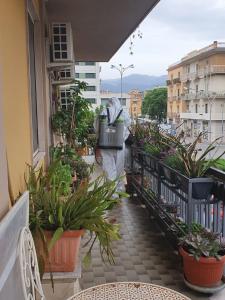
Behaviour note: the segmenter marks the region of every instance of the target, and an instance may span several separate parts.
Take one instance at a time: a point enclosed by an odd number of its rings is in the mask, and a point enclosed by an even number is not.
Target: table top
[[[157,285],[145,283],[137,282],[117,282],[113,283],[109,283],[96,286],[89,288],[78,293],[72,297],[67,300],[70,300],[120,300],[169,300],[191,300],[191,299],[173,290]]]

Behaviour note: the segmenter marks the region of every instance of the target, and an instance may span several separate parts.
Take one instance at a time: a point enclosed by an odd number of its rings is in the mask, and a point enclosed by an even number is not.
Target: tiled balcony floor
[[[137,200],[128,199],[123,201],[124,202],[112,211],[111,216],[116,218],[117,222],[121,224],[121,231],[122,239],[114,243],[113,247],[115,256],[115,265],[105,265],[101,260],[97,244],[92,254],[92,262],[89,268],[82,271],[81,288],[85,289],[92,286],[109,282],[124,281],[136,281],[153,283],[171,288],[189,296],[192,300],[199,299],[210,299],[210,297],[205,295],[195,293],[186,288],[182,281],[181,263],[180,259],[173,251],[169,244],[165,239],[156,225],[151,219],[146,210]]]

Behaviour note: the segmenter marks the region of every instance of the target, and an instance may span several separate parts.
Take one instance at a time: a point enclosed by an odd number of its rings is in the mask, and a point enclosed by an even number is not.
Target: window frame
[[[29,36],[29,28],[28,17],[30,17],[34,25],[34,44],[35,66],[36,91],[37,105],[37,118],[38,134],[39,142],[38,147],[34,152],[33,143],[33,128],[32,119],[30,119],[31,133],[32,149],[33,161],[33,165],[37,165],[41,159],[45,156],[46,152],[46,137],[47,133],[46,132],[48,125],[46,127],[45,113],[46,105],[44,99],[44,84],[43,79],[45,76],[43,69],[43,50],[42,33],[42,29],[38,11],[34,5],[32,0],[27,0],[27,6],[26,17],[27,23],[27,40],[28,62],[28,79],[30,107],[30,113],[32,110],[31,94],[31,90],[30,61]]]

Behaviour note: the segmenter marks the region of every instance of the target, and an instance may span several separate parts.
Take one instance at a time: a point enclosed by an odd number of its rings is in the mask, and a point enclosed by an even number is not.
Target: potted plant
[[[181,169],[179,170],[181,174],[177,173],[177,179],[179,182],[179,187],[187,194],[189,190],[189,183],[192,187],[192,197],[196,199],[207,199],[212,192],[214,182],[213,178],[207,176],[207,172],[210,167],[214,166],[217,161],[223,156],[225,152],[215,158],[208,158],[209,154],[216,148],[216,144],[219,139],[214,140],[213,142],[208,145],[206,149],[201,152],[197,145],[202,137],[203,133],[199,133],[199,134],[193,142],[188,145],[182,143],[175,137],[169,137],[170,143],[174,143],[174,149],[176,149],[176,154],[182,164]]]
[[[55,112],[52,116],[51,124],[53,132],[57,135],[63,138],[65,143],[74,148],[81,149],[81,155],[86,155],[87,152],[86,147],[86,143],[90,125],[91,120],[93,120],[93,113],[91,109],[91,105],[86,99],[82,97],[82,92],[86,90],[87,84],[81,81],[75,80],[73,86],[71,86],[71,97],[66,101],[68,102],[67,109],[62,108],[60,103],[56,103]]]
[[[91,250],[96,239],[99,241],[101,254],[103,259],[107,259],[111,263],[114,261],[111,246],[112,241],[120,238],[117,225],[109,222],[105,216],[105,212],[119,202],[119,196],[116,196],[116,181],[108,181],[101,176],[91,183],[86,183],[78,187],[75,193],[70,192],[64,193],[61,188],[62,184],[61,177],[54,171],[59,167],[57,161],[50,166],[44,175],[42,167],[39,171],[35,171],[33,167],[29,167],[29,177],[27,183],[30,193],[30,226],[34,236],[39,255],[39,261],[45,264],[44,270],[55,272],[70,272],[74,270],[79,251],[81,237],[85,231],[89,231],[93,239],[90,239],[91,245],[86,257],[90,257]]]
[[[220,235],[209,232],[203,228],[199,228],[198,230],[189,232],[181,239],[180,246],[180,253],[183,258],[183,264],[185,279],[193,285],[204,287],[212,287],[218,285],[222,278],[225,260],[225,248],[220,241],[219,236]]]
[[[144,147],[144,150],[147,155],[143,156],[145,157],[145,162],[152,170],[156,170],[156,162],[160,157],[161,150],[159,146],[155,144],[146,143]],[[149,154],[151,155],[148,155]]]
[[[166,179],[172,184],[178,184],[177,179],[177,174],[173,171],[176,170],[182,172],[183,170],[183,164],[179,157],[176,153],[174,153],[164,158],[163,163],[164,163],[163,168],[163,172]]]

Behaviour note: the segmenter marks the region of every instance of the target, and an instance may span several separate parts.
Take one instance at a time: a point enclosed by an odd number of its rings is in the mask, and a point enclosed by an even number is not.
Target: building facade
[[[122,101],[121,98],[121,93],[115,93],[108,91],[101,91],[100,96],[101,100],[101,104],[102,106],[106,106],[108,103],[109,99],[112,99],[110,98],[115,97],[119,99],[122,106],[124,110],[126,110],[129,114],[130,110],[130,94],[126,93],[123,93],[122,97]]]
[[[130,104],[129,111],[131,118],[135,119],[140,116],[141,116],[142,112],[142,105],[143,97],[143,93],[138,90],[134,90],[129,92],[130,100]]]
[[[216,42],[199,50],[195,50],[188,54],[172,67],[180,71],[181,102],[186,104],[182,107],[184,108],[180,113],[180,117],[183,129],[187,137],[193,138],[196,137],[199,132],[204,132],[204,142],[209,142],[219,137],[224,138],[224,133],[225,91],[225,43]],[[168,82],[168,93],[170,89],[170,82]],[[168,97],[168,107],[170,102]],[[170,108],[169,107],[168,114],[169,116]],[[172,80],[170,76],[168,80]]]
[[[179,126],[181,121],[180,116],[181,113],[185,111],[186,107],[185,102],[184,103],[181,99],[181,95],[183,90],[183,84],[181,81],[182,67],[178,65],[178,67],[176,64],[169,67],[168,70],[167,90],[168,94],[167,103],[167,119],[168,123],[169,123],[175,127]]]
[[[85,92],[83,92],[83,95],[85,99],[92,104],[92,106],[94,109],[101,104],[100,99],[100,64],[97,62],[75,62],[75,78],[78,80],[84,81],[88,84]]]

